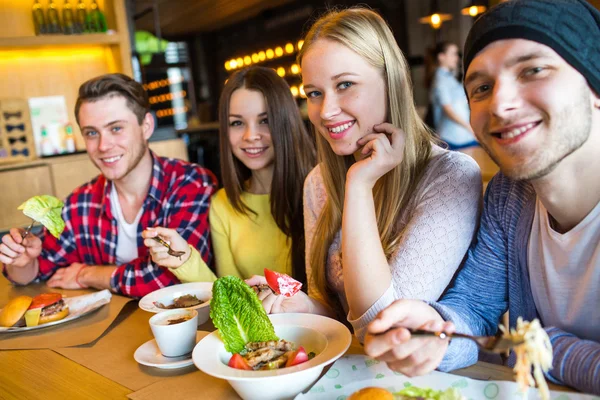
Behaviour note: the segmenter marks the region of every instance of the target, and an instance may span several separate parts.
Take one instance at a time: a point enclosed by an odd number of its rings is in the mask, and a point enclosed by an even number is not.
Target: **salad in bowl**
[[[207,336],[196,345],[192,354],[192,358],[196,366],[208,375],[227,380],[243,399],[280,399],[293,398],[298,394],[310,388],[320,375],[324,367],[332,363],[344,354],[350,345],[351,335],[348,329],[338,321],[320,315],[291,313],[267,315],[254,290],[239,278],[230,276],[218,279],[213,285],[213,297],[211,301],[211,316],[213,323],[218,330]]]

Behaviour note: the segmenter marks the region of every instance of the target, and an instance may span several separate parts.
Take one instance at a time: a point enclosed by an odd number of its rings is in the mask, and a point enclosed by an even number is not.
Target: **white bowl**
[[[161,308],[155,306],[154,302],[159,302],[165,305],[171,305],[174,299],[187,294],[194,295],[204,302],[200,304],[186,309],[195,309],[198,314],[198,326],[203,324],[209,319],[210,305],[210,301],[212,297],[212,282],[193,282],[169,286],[152,292],[142,298],[139,302],[139,307],[146,311],[156,313],[164,312],[170,310]]]
[[[209,375],[227,380],[238,394],[245,400],[291,399],[300,393],[310,388],[320,376],[324,367],[332,363],[344,354],[350,345],[351,341],[351,335],[348,329],[338,321],[322,316],[311,314],[301,314],[286,313],[269,315],[279,338],[294,342],[298,346],[303,346],[307,353],[315,352],[316,356],[307,362],[291,367],[265,371],[250,371],[231,368],[227,364],[232,354],[226,351],[218,331],[213,332],[200,341],[195,347],[192,353],[193,362],[200,370]]]

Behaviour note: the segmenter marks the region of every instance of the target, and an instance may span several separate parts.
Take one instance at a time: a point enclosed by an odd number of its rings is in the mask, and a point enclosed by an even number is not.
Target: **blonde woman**
[[[302,311],[333,315],[350,321],[360,341],[364,336],[366,325],[384,308],[397,299],[412,297],[434,302],[443,293],[463,259],[476,230],[482,186],[479,168],[471,158],[460,153],[447,151],[435,145],[430,133],[418,116],[413,101],[409,68],[387,24],[377,13],[362,7],[333,12],[318,19],[308,33],[298,58],[302,69],[304,89],[308,98],[308,114],[316,132],[319,164],[307,177],[304,187],[304,206],[307,276],[310,296],[299,294],[289,299],[273,295],[263,295],[263,306],[270,312]],[[248,282],[252,284],[260,280],[257,276]]]

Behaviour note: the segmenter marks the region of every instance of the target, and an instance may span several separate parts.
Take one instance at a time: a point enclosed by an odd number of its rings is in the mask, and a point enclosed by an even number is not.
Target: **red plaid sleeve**
[[[89,264],[94,263],[100,264],[99,256],[94,249],[93,243],[96,239],[92,233],[92,229],[85,225],[97,220],[101,207],[101,198],[100,191],[103,187],[104,179],[97,179],[79,188],[66,198],[62,212],[62,216],[65,223],[65,228],[59,238],[55,238],[44,228],[42,239],[42,252],[39,258],[39,279],[46,280],[50,278],[58,268],[67,267],[76,262]]]
[[[104,265],[109,264],[109,254],[103,253],[101,243],[103,238],[107,238],[107,231],[109,224],[103,222],[103,203],[104,193],[107,182],[101,175],[90,182],[78,188],[65,199],[62,215],[66,227],[59,238],[54,238],[45,228],[42,237],[43,243],[42,252],[39,258],[39,272],[38,279],[45,280],[49,279],[58,268],[66,267],[76,262],[92,265]]]
[[[79,257],[75,244],[73,232],[70,226],[66,228],[58,239],[51,235],[45,228],[42,237],[42,252],[39,258],[39,271],[38,278],[42,280],[46,280],[50,278],[58,268],[66,267],[76,262],[83,262]],[[65,214],[63,209],[63,218],[68,221],[64,214]]]

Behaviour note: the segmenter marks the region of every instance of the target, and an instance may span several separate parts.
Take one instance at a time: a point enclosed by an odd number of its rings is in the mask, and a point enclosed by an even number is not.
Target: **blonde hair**
[[[405,148],[402,162],[378,180],[373,190],[378,230],[385,255],[388,260],[397,248],[401,237],[398,222],[430,157],[434,137],[418,115],[414,104],[412,86],[408,64],[397,44],[389,27],[379,14],[366,8],[351,8],[340,11],[336,10],[328,12],[314,23],[307,34],[298,57],[298,64],[320,38],[342,43],[380,71],[385,81],[387,90],[387,121],[405,132]],[[353,156],[341,157],[335,154],[327,142],[320,134],[316,134],[319,163],[328,198],[321,214],[318,219],[313,241],[310,250],[310,263],[312,270],[311,282],[334,310],[342,315],[341,305],[327,283],[326,267],[328,251],[336,234],[341,227],[346,173],[354,161]]]

